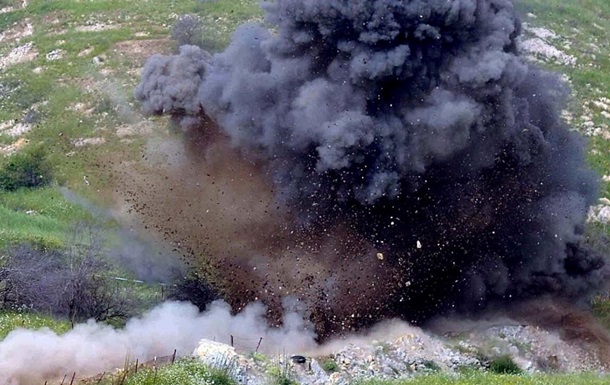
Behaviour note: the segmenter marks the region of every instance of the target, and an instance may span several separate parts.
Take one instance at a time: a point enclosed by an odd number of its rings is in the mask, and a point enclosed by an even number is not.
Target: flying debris
[[[211,56],[195,46],[183,46],[175,56],[154,56],[148,60],[135,95],[149,114],[169,114],[185,129],[185,136],[203,164],[220,142],[229,142],[273,193],[270,218],[278,224],[280,235],[264,237],[270,222],[252,220],[248,226],[259,234],[256,240],[245,239],[243,230],[233,233],[245,247],[216,258],[218,268],[240,270],[239,266],[258,266],[245,288],[227,284],[227,296],[237,303],[254,296],[272,304],[281,294],[270,288],[280,286],[306,303],[321,333],[362,326],[383,317],[400,316],[419,322],[446,311],[474,312],[492,302],[518,300],[547,294],[577,299],[595,289],[609,276],[605,260],[585,245],[583,233],[588,207],[597,199],[597,177],[585,163],[583,139],[559,117],[569,92],[558,76],[527,62],[516,49],[522,25],[510,0],[449,0],[413,1],[377,0],[280,0],[264,4],[267,24],[249,23],[238,28],[226,50]],[[293,249],[306,253],[309,269],[299,267]],[[385,256],[383,267],[370,256],[373,249]],[[229,176],[237,167],[228,164],[224,172]],[[363,314],[352,321],[348,314]],[[202,256],[207,246],[199,245]],[[192,198],[202,202],[207,196]]]

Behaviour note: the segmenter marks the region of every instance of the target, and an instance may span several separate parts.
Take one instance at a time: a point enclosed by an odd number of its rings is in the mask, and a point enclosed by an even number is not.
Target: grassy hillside
[[[0,134],[0,155],[22,148],[27,143],[44,143],[54,167],[57,182],[98,203],[112,203],[113,165],[122,160],[136,160],[140,158],[146,134],[163,131],[166,125],[165,119],[143,119],[133,99],[133,88],[138,80],[139,71],[146,58],[156,52],[167,53],[176,49],[169,37],[172,25],[180,14],[195,13],[203,19],[206,29],[204,41],[214,50],[224,46],[236,25],[249,19],[260,19],[262,14],[255,0],[179,1],[154,0],[132,3],[110,0],[79,2],[68,0],[31,0],[24,9],[20,0],[3,0],[0,18]],[[529,26],[545,26],[557,35],[548,41],[567,55],[577,58],[574,65],[566,65],[542,58],[542,65],[564,73],[575,89],[568,116],[573,126],[590,136],[590,163],[603,175],[610,175],[609,139],[610,107],[610,25],[610,3],[604,0],[575,1],[522,0],[517,4]],[[63,232],[71,222],[81,220],[86,214],[61,198],[52,187],[34,192],[1,193],[0,202],[0,246],[15,241],[34,238],[54,244],[61,240]],[[604,182],[603,196],[610,197],[610,182]],[[23,201],[18,207],[10,202]]]
[[[553,46],[576,59],[573,65],[560,64],[553,60],[543,60],[543,66],[565,74],[573,89],[573,99],[570,105],[570,112],[567,116],[569,123],[590,138],[589,162],[603,176],[610,175],[610,46],[610,2],[602,0],[569,1],[553,0],[522,0],[517,2],[517,6],[523,15],[523,21],[535,27],[545,27],[557,35],[549,39]],[[610,180],[603,180],[602,196],[610,199]]]
[[[70,327],[69,322],[56,320],[50,317],[30,313],[22,310],[16,311],[0,311],[0,341],[6,337],[11,331],[18,328],[35,329],[48,328],[58,333],[62,333],[68,331]]]
[[[206,26],[204,41],[211,50],[218,49],[227,44],[231,32],[238,24],[248,20],[259,20],[262,15],[256,0],[149,0],[133,2],[114,0],[29,0],[26,7],[18,0],[0,0],[0,117],[0,158],[39,142],[47,149],[49,161],[54,169],[55,182],[45,188],[0,192],[0,248],[25,241],[53,247],[64,243],[73,225],[81,221],[104,221],[76,203],[66,200],[58,187],[65,186],[97,204],[109,205],[113,202],[115,166],[122,161],[137,161],[142,158],[144,145],[151,134],[167,134],[167,118],[143,118],[133,97],[133,89],[139,78],[139,71],[147,58],[155,53],[169,53],[177,49],[170,38],[171,27],[180,14],[191,13],[199,15]],[[574,91],[565,117],[574,127],[589,138],[589,162],[603,176],[608,176],[602,183],[602,197],[610,198],[610,42],[610,0],[520,0],[517,5],[526,24],[524,39],[540,39],[563,55],[552,57],[530,54],[541,65],[565,74]],[[459,384],[601,384],[609,381],[592,375],[553,377],[496,376],[486,374],[463,378]],[[67,327],[64,323],[55,324],[49,319],[14,313],[0,314],[0,339],[15,326],[36,327],[51,325],[60,331]],[[450,380],[444,377],[426,377],[399,384],[447,384]],[[599,307],[602,316],[610,315],[610,309],[604,301]],[[551,35],[535,28],[545,27]]]
[[[135,160],[140,158],[143,135],[153,130],[163,130],[166,124],[164,119],[146,121],[133,101],[133,89],[138,80],[139,70],[147,58],[157,52],[168,53],[176,48],[168,38],[171,26],[180,14],[197,12],[210,27],[207,32],[210,45],[223,46],[236,25],[250,18],[261,17],[256,0],[210,2],[157,0],[133,3],[105,0],[84,2],[33,0],[23,9],[21,1],[4,1],[0,22],[0,127],[0,155],[6,155],[30,143],[43,143],[53,165],[57,182],[96,202],[107,204],[112,201],[112,166],[122,160]],[[27,192],[0,193],[0,246],[16,241],[36,239],[53,244],[58,242],[69,225],[86,217],[86,213],[62,199],[55,187]]]

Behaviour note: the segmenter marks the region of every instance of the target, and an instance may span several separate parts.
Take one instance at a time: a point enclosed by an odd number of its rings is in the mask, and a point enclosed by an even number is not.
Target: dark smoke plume
[[[315,304],[330,331],[346,325],[357,326],[382,317],[398,315],[415,322],[446,311],[473,311],[495,301],[508,301],[546,294],[577,298],[599,286],[608,273],[604,259],[584,246],[583,230],[588,207],[596,200],[597,178],[584,162],[584,143],[559,117],[569,92],[557,77],[526,62],[519,54],[516,45],[521,23],[509,0],[353,0],[282,0],[264,4],[270,29],[256,23],[240,26],[226,51],[210,57],[197,47],[183,46],[178,56],[153,56],[146,65],[136,95],[148,114],[171,114],[188,132],[203,130],[204,140],[196,143],[202,154],[216,141],[215,124],[249,166],[260,169],[274,194],[273,205],[298,219],[288,230],[274,240],[286,247],[273,248],[289,264],[303,254],[329,271],[322,284],[316,277],[300,282],[309,297],[323,298]],[[225,261],[262,258],[257,247],[227,253]],[[249,289],[263,299],[268,290],[253,279]],[[336,309],[331,301],[346,301],[349,311]],[[298,279],[291,284],[298,296]],[[358,320],[345,321],[350,314]]]

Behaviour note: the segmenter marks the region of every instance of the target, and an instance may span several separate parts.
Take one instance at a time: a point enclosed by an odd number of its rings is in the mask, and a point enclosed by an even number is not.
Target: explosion
[[[603,258],[584,245],[584,225],[588,208],[596,200],[597,178],[584,161],[584,142],[559,117],[569,92],[558,76],[528,63],[517,51],[520,21],[510,0],[397,1],[393,0],[280,0],[264,4],[267,26],[251,23],[239,27],[226,50],[213,56],[194,46],[182,46],[178,55],[151,57],[145,67],[135,94],[147,114],[170,114],[183,128],[189,158],[165,166],[165,179],[140,185],[130,199],[145,220],[194,255],[202,257],[217,273],[226,297],[236,308],[258,299],[279,310],[282,297],[293,296],[302,301],[322,338],[339,330],[362,327],[380,319],[397,316],[415,323],[449,312],[469,313],[493,304],[547,295],[576,299],[598,287],[609,273]]]

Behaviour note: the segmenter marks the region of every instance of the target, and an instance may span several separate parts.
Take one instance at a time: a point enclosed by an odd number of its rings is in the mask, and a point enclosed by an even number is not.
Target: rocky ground
[[[567,342],[561,339],[558,334],[532,326],[518,324],[503,320],[501,325],[483,327],[479,325],[469,331],[456,333],[448,332],[441,335],[433,335],[401,323],[391,323],[381,326],[368,337],[356,337],[332,342],[309,354],[293,352],[272,356],[237,350],[228,345],[203,339],[193,354],[211,366],[228,368],[240,384],[255,385],[269,383],[269,376],[284,376],[292,379],[303,385],[348,384],[367,378],[386,379],[408,378],[417,375],[442,371],[451,374],[457,374],[469,370],[487,370],[497,357],[509,357],[526,373],[599,371],[604,369],[594,347],[581,342]]]

